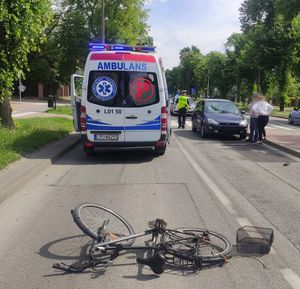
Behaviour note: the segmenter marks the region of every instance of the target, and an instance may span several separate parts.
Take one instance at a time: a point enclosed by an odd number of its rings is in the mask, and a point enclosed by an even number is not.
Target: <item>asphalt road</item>
[[[212,289],[227,288],[248,289],[252,288],[283,289],[300,289],[300,197],[299,160],[265,145],[259,146],[250,144],[234,139],[203,139],[189,129],[183,130],[174,129],[172,140],[164,156],[154,157],[151,153],[137,152],[125,152],[99,153],[91,157],[86,157],[79,145],[17,192],[0,204],[0,249],[1,263],[0,288],[44,288],[81,288],[205,288]],[[51,268],[52,264],[57,262],[74,263],[85,252],[89,239],[83,236],[72,220],[70,209],[83,202],[96,202],[117,211],[129,221],[137,232],[146,229],[148,221],[157,218],[164,218],[170,227],[195,227],[206,228],[223,233],[234,245],[236,230],[241,226],[249,224],[274,228],[275,240],[271,254],[260,258],[261,262],[252,258],[233,258],[223,267],[200,271],[196,274],[185,274],[180,271],[169,271],[157,277],[147,268],[135,263],[136,254],[121,255],[105,273],[91,272],[76,274],[63,274]]]

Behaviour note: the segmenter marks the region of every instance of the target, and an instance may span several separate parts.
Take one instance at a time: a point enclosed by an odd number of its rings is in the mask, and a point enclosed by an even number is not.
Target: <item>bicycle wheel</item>
[[[213,231],[203,229],[187,228],[180,228],[182,229],[171,230],[167,230],[162,236],[160,245],[164,254],[168,264],[187,269],[199,270],[206,267],[210,267],[222,264],[228,259],[226,257],[231,253],[232,247],[229,241],[222,235]]]
[[[71,211],[73,218],[75,222],[82,232],[101,243],[101,241],[105,242],[114,240],[134,234],[134,231],[130,224],[122,217],[118,214],[109,209],[99,205],[95,204],[86,203],[77,206],[74,211]],[[121,241],[116,244],[123,244],[121,245],[131,246],[134,242],[135,239],[129,239],[131,240]],[[101,235],[98,235],[99,229],[102,230]],[[99,236],[101,236],[101,240],[99,240]]]

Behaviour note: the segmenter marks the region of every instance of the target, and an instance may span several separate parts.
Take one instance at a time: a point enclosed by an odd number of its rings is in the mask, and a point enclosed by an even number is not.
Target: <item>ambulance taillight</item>
[[[167,132],[167,110],[166,106],[163,106],[161,109],[161,132],[162,134],[166,134]]]
[[[80,123],[81,131],[84,132],[86,131],[86,107],[82,105],[80,107]]]

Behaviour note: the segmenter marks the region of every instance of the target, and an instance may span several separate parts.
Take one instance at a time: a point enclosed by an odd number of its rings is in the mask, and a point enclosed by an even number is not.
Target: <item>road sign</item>
[[[21,83],[18,87],[18,88],[20,92],[24,92],[26,90],[26,86],[22,84]]]

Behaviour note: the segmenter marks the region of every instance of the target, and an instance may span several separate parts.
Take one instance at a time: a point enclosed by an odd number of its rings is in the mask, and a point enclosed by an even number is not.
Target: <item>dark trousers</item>
[[[262,136],[266,137],[265,126],[268,124],[269,120],[269,116],[261,115],[258,118],[258,124],[259,134],[259,138],[260,142],[262,140]]]
[[[250,120],[250,130],[249,139],[252,141],[256,142],[258,140],[259,134],[258,122],[258,118],[251,117]]]
[[[180,108],[178,111],[178,125],[179,129],[181,127],[185,127],[186,115],[186,108]]]

